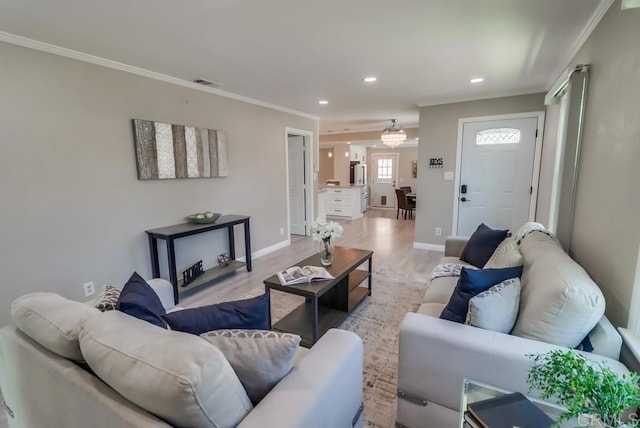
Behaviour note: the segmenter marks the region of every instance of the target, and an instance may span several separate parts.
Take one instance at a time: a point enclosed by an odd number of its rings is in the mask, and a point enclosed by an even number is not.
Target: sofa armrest
[[[445,241],[445,257],[460,257],[467,242],[470,237],[456,236],[448,236]]]
[[[398,389],[455,411],[459,411],[463,378],[470,378],[498,386],[510,390],[527,393],[528,388],[526,380],[532,361],[525,355],[530,354],[544,353],[554,350],[567,348],[510,335],[477,328],[415,313],[407,313],[400,328],[398,372]],[[592,361],[605,362],[614,372],[623,373],[628,371],[620,362],[604,357],[577,351]],[[532,390],[531,396],[537,396],[536,392]]]
[[[281,381],[269,393],[241,422],[239,428],[260,427],[327,427],[344,428],[351,427],[362,403],[363,352],[361,339],[355,334],[344,330],[331,329],[314,345],[300,363]]]
[[[172,284],[168,281],[164,279],[160,278],[154,278],[147,280],[147,282],[157,294],[165,310],[171,310],[175,305],[173,289]]]
[[[593,348],[593,353],[611,358],[615,360],[619,360],[622,346],[622,337],[618,333],[607,317],[603,315],[601,319],[591,331],[588,336]]]

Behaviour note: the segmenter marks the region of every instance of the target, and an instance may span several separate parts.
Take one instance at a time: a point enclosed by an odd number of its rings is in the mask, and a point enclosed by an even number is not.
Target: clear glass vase
[[[321,252],[321,264],[324,266],[329,266],[332,264],[334,256],[331,252],[332,247],[331,246],[331,242],[329,241],[323,241],[323,249]]]

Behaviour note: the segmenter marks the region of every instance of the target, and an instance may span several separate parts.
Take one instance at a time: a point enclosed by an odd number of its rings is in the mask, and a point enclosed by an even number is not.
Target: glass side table
[[[514,392],[503,388],[468,378],[464,378],[460,403],[461,403],[459,425],[460,428],[464,428],[464,414],[468,404],[496,397]],[[562,406],[527,396],[527,398],[541,410],[555,421],[566,410]],[[566,428],[579,426],[576,420],[563,422],[559,427]]]

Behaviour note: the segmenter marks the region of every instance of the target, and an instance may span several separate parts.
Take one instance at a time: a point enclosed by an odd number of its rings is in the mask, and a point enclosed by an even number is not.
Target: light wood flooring
[[[439,252],[414,249],[415,220],[396,220],[396,209],[369,209],[360,220],[339,221],[344,228],[344,235],[336,241],[335,245],[373,250],[373,270],[383,267],[428,274],[443,254]],[[278,271],[296,264],[300,260],[320,251],[322,245],[308,237],[291,235],[291,245],[254,260],[252,273],[242,268],[226,279],[197,291],[181,299],[180,307],[194,307],[238,299],[249,291],[261,285],[263,280]]]

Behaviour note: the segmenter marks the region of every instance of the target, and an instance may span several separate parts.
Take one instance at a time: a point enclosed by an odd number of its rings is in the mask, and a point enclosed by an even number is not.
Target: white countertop
[[[324,187],[324,190],[332,189],[337,188],[361,188],[364,186],[362,185],[337,185],[335,186],[328,186]]]

